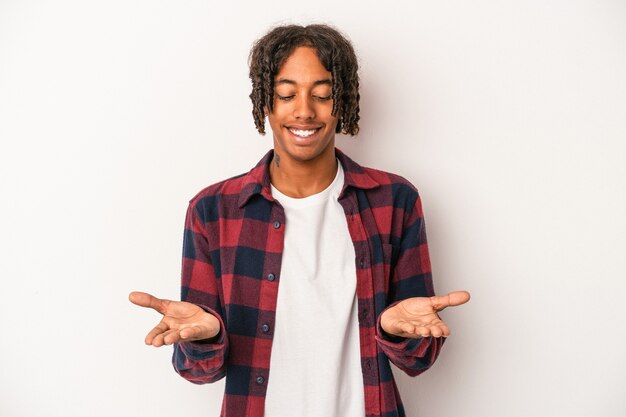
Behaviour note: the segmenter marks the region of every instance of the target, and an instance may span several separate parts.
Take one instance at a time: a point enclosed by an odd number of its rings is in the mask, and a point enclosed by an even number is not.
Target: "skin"
[[[416,297],[405,299],[394,306],[384,311],[381,317],[381,327],[384,332],[391,336],[397,336],[409,338],[415,338],[432,336],[435,337],[446,337],[450,335],[450,330],[444,321],[439,317],[438,312],[448,307],[461,305],[470,300],[470,294],[466,291],[456,291],[444,296],[422,297]]]
[[[273,132],[274,158],[270,166],[270,178],[273,185],[284,194],[296,198],[302,198],[321,192],[331,184],[337,172],[337,164],[334,151],[335,143],[335,129],[339,119],[331,114],[333,103],[331,95],[332,75],[320,62],[314,49],[307,47],[298,47],[284,63],[276,77],[273,110],[267,114]],[[145,343],[157,347],[179,342],[216,339],[220,331],[219,319],[192,303],[161,299],[142,292],[132,292],[129,296],[130,301],[139,306],[153,309],[162,315],[161,322],[146,335]],[[449,336],[450,330],[437,313],[447,307],[460,305],[469,301],[470,295],[465,291],[457,291],[444,296],[408,298],[385,310],[381,318],[381,326],[386,335],[410,338]],[[289,128],[304,129],[317,129],[315,134],[303,139],[291,132]]]
[[[139,306],[153,309],[162,315],[161,321],[147,335],[144,340],[147,345],[158,347],[184,341],[205,340],[215,338],[220,330],[219,320],[193,303],[160,299],[144,292],[133,292],[128,296],[131,302]]]
[[[337,171],[337,164],[334,151],[335,143],[335,134],[338,118],[331,114],[333,106],[332,93],[332,74],[324,68],[313,48],[307,47],[297,47],[283,64],[275,79],[275,90],[273,111],[268,113],[269,123],[273,133],[274,159],[270,167],[270,178],[273,185],[284,194],[296,198],[303,198],[320,192],[332,183]],[[289,130],[291,128],[307,130],[313,128],[317,129],[316,133],[306,138],[300,138]]]

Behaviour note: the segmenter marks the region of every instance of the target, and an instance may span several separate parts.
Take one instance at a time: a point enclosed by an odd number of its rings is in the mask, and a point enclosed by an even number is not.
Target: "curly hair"
[[[274,80],[282,65],[297,47],[306,46],[314,48],[321,63],[332,75],[332,96],[333,102],[332,115],[339,118],[336,129],[336,133],[355,135],[359,132],[359,86],[357,57],[351,44],[339,31],[327,25],[314,24],[309,26],[289,25],[275,27],[254,43],[249,56],[249,75],[252,82],[252,91],[250,95],[253,106],[252,113],[257,130],[261,134],[265,134],[265,108],[272,112],[274,101]]]

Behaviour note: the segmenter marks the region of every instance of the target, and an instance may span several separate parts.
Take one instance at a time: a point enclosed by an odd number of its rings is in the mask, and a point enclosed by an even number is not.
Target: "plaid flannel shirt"
[[[226,376],[225,390],[221,413],[223,417],[263,417],[267,384],[271,382],[270,358],[278,290],[281,278],[281,263],[286,223],[283,207],[271,196],[269,170],[273,154],[271,149],[250,172],[206,187],[191,200],[186,216],[183,249],[181,299],[200,306],[217,317],[222,329],[215,339],[208,342],[185,342],[174,344],[173,367],[183,378],[198,384],[214,382]],[[414,376],[428,369],[436,358],[445,339],[429,337],[415,339],[389,338],[384,335],[379,322],[382,311],[400,301],[410,297],[434,295],[429,257],[420,198],[414,186],[400,176],[360,166],[336,148],[336,155],[344,170],[344,186],[338,199],[345,212],[350,236],[354,242],[357,287],[360,346],[366,416],[405,416],[404,411],[390,367],[389,360],[409,375]],[[306,375],[293,375],[298,379]]]

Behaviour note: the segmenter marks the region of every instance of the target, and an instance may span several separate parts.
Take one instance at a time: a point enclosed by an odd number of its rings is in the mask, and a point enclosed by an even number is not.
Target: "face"
[[[297,47],[283,64],[275,78],[274,109],[268,116],[274,139],[274,149],[280,156],[282,162],[287,158],[299,163],[314,161],[325,157],[334,159],[334,141],[337,118],[331,115],[333,105],[332,94],[332,74],[326,70],[318,58],[314,49],[309,47]]]

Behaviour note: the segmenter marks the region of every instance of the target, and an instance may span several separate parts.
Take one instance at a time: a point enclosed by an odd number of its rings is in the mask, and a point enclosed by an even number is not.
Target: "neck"
[[[272,185],[282,193],[293,198],[303,198],[320,192],[327,188],[335,178],[338,168],[333,146],[329,147],[330,152],[326,152],[317,159],[309,161],[297,161],[290,158],[280,158],[282,151],[275,149],[273,159],[270,165],[270,178]]]

